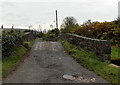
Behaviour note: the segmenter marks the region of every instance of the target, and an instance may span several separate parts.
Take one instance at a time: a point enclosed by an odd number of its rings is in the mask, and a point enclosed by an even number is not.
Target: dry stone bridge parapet
[[[86,37],[80,36],[75,34],[65,33],[67,34],[62,34],[58,37],[54,39],[46,39],[49,40],[53,40],[51,41],[58,40],[66,40],[73,44],[82,48],[86,50],[87,51],[91,51],[95,53],[98,57],[104,60],[109,60],[111,57],[111,43],[109,41],[105,40],[94,39]]]

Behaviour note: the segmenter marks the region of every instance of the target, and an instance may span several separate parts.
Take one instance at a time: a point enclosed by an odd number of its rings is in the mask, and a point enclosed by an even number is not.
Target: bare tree
[[[90,19],[86,21],[83,23],[84,26],[89,25],[91,24],[91,20]]]
[[[76,19],[73,17],[72,16],[64,18],[61,26],[62,28],[65,27],[69,26],[70,25],[77,25],[78,24]]]
[[[53,29],[53,25],[51,23],[50,28]]]

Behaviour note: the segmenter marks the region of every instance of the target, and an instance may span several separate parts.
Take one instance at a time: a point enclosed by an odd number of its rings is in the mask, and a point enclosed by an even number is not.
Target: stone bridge
[[[104,60],[110,60],[111,56],[111,43],[109,41],[105,40],[94,39],[86,37],[81,36],[74,34],[66,33],[68,34],[61,34],[59,37],[51,39],[47,39],[45,40],[51,41],[62,40],[66,40],[71,43],[84,49],[87,51],[91,51],[95,53],[98,57]]]

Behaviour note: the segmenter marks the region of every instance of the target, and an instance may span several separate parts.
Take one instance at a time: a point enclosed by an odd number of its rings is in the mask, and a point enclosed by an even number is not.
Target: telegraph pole
[[[1,29],[3,29],[3,25],[2,24]]]
[[[58,20],[57,9],[56,12],[56,27],[58,30]]]

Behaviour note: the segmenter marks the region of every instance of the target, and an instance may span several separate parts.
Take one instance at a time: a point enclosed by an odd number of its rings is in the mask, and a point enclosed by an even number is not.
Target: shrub
[[[48,38],[55,38],[57,36],[54,34],[46,34],[45,37]]]
[[[10,31],[4,30],[2,33],[2,56],[3,58],[9,56],[12,52],[15,47],[21,44],[21,35],[20,31],[14,30],[8,30]]]

